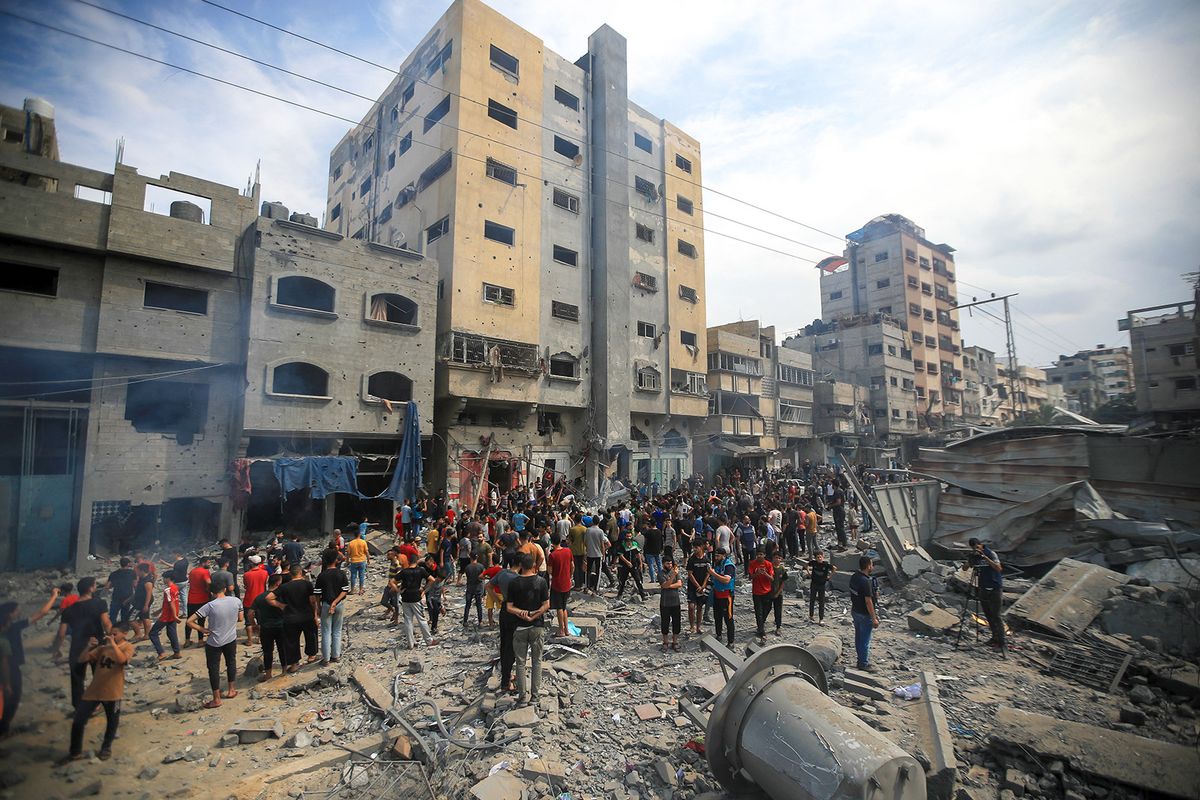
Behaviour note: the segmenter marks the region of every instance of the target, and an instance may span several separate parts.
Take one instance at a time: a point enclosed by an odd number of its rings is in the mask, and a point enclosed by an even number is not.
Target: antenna
[[[115,164],[119,165],[123,163],[123,158],[125,145],[125,141],[124,137],[119,137],[116,141],[116,147]]]

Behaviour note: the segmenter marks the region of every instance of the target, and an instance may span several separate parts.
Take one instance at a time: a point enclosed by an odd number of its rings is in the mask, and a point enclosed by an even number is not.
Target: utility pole
[[[1017,296],[1018,292],[998,297],[993,297],[985,300],[957,306],[958,311],[999,301],[1003,302],[1005,328],[1006,332],[1006,351],[1008,366],[1007,372],[1009,397],[1015,420],[1017,413],[1016,376],[1017,372],[1017,361],[1016,348],[1009,302],[1010,297]],[[1020,413],[1024,416],[1026,403],[1023,399]]]

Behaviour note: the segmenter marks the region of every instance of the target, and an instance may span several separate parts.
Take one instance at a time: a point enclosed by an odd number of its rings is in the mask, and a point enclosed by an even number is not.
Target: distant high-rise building
[[[401,66],[396,77],[360,123],[331,152],[326,227],[348,236],[426,252],[441,265],[438,323],[438,365],[433,482],[469,506],[486,482],[505,489],[527,480],[586,477],[594,489],[604,473],[666,486],[691,472],[691,437],[707,410],[701,147],[695,139],[629,100],[626,39],[605,25],[590,37],[584,55],[572,61],[549,50],[543,41],[477,0],[456,0]]]

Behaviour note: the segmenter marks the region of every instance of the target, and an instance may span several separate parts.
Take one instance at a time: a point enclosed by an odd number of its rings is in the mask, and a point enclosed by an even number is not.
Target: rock
[[[506,726],[516,728],[531,727],[535,725],[540,721],[535,707],[531,705],[526,705],[514,709],[505,713],[502,719]]]
[[[342,685],[342,677],[336,670],[331,669],[318,672],[318,684],[323,688],[332,688]]]
[[[424,667],[421,661],[417,660],[410,660],[407,669],[407,674],[419,674],[424,671]]]
[[[282,739],[284,735],[284,728],[280,722],[270,719],[254,719],[237,723],[229,728],[227,733],[237,735],[240,744],[253,744],[268,738],[275,738]]]
[[[928,559],[917,553],[909,553],[901,558],[901,569],[909,578],[914,578],[923,573],[930,572],[933,568],[932,562]]]
[[[88,784],[74,793],[71,797],[80,798],[100,795],[102,788],[102,781],[97,780]]]
[[[562,763],[541,759],[526,758],[521,774],[523,778],[538,782],[542,782],[555,789],[562,790],[566,785],[566,773]]]
[[[1135,703],[1141,705],[1153,704],[1156,699],[1154,693],[1147,686],[1141,685],[1136,685],[1130,692],[1130,699]]]
[[[1028,778],[1025,774],[1018,770],[1010,768],[1005,771],[1002,783],[1002,789],[1011,791],[1015,796],[1020,797],[1024,795]]]
[[[174,711],[177,713],[186,713],[198,711],[203,707],[203,701],[195,695],[182,694],[175,697]]]
[[[1155,653],[1161,653],[1163,650],[1162,642],[1158,637],[1149,635],[1144,635],[1137,638],[1137,642],[1148,650]]]
[[[523,794],[527,788],[527,784],[517,776],[505,770],[501,770],[476,784],[470,789],[470,795],[477,800],[522,800]]]
[[[313,739],[311,735],[305,731],[301,730],[296,732],[285,745],[290,748],[306,748],[311,747],[313,743]]]
[[[1147,721],[1147,715],[1145,711],[1131,706],[1122,706],[1120,709],[1120,722],[1141,726]]]
[[[232,747],[237,746],[240,742],[239,736],[234,733],[227,733],[221,736],[219,743],[221,747]]]
[[[906,618],[909,629],[918,633],[935,634],[945,633],[959,623],[958,617],[932,604],[926,603],[919,608],[908,614]]]
[[[674,787],[677,783],[676,771],[670,763],[663,759],[657,759],[654,763],[654,769],[660,781],[665,785],[669,787]]]
[[[157,777],[160,771],[157,767],[151,766],[147,766],[140,771],[137,776],[138,779],[147,781],[152,780]]]

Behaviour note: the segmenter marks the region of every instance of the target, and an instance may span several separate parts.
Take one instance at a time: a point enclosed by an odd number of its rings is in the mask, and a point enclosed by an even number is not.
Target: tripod
[[[965,622],[973,604],[974,604],[974,613],[973,617],[975,637],[975,642],[978,643],[980,628],[979,617],[982,613],[982,609],[979,594],[979,570],[971,567],[971,577],[966,596],[960,616],[958,630],[955,643],[955,650],[960,647]]]

